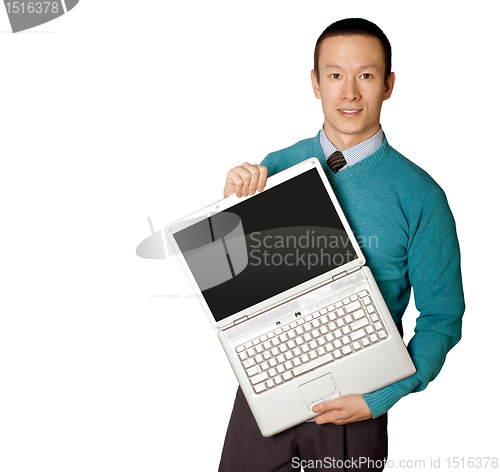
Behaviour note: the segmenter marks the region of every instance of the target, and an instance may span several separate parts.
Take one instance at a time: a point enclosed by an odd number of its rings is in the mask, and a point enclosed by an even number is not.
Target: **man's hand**
[[[267,168],[260,165],[252,165],[246,162],[243,163],[243,164],[232,169],[228,173],[224,189],[224,198],[225,198],[233,193],[235,193],[238,198],[242,196],[254,195],[256,191],[261,192],[265,187],[267,179]]]
[[[313,407],[313,412],[322,414],[314,418],[317,424],[333,423],[339,425],[360,421],[372,418],[372,414],[362,395],[357,394],[353,395],[342,396],[333,400],[320,403]]]

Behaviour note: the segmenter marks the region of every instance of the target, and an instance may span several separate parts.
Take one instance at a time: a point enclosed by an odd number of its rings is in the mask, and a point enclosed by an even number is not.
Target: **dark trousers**
[[[340,426],[332,424],[318,425],[314,422],[301,424],[268,438],[262,436],[244,396],[240,388],[238,388],[234,406],[227,431],[219,468],[219,472],[299,472],[302,465],[304,472],[332,470],[341,471],[364,470],[383,470],[384,462],[387,456],[387,413],[378,418]]]

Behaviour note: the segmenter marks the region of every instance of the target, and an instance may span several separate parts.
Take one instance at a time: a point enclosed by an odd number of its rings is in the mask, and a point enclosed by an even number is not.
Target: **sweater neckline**
[[[320,140],[320,131],[314,139],[314,148],[315,154],[320,160],[323,168],[333,188],[338,185],[356,175],[368,171],[386,157],[389,151],[390,146],[385,135],[382,144],[376,152],[368,156],[361,161],[335,174],[330,169],[327,164],[326,158],[321,147]]]

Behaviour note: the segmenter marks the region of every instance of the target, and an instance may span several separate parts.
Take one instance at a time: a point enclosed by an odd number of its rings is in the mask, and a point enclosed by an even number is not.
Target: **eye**
[[[361,75],[362,80],[363,79],[367,79],[371,77],[372,77],[372,75],[368,73],[365,73]]]
[[[332,74],[331,73],[331,77],[335,79],[336,79],[340,78],[340,74],[336,73]]]

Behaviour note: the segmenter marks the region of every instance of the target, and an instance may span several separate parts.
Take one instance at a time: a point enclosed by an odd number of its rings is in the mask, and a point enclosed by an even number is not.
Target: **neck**
[[[374,127],[361,133],[350,134],[344,133],[339,132],[328,127],[326,122],[324,125],[324,130],[325,134],[330,141],[339,151],[343,151],[367,140],[376,135],[380,129],[380,125],[378,123],[376,127]]]

